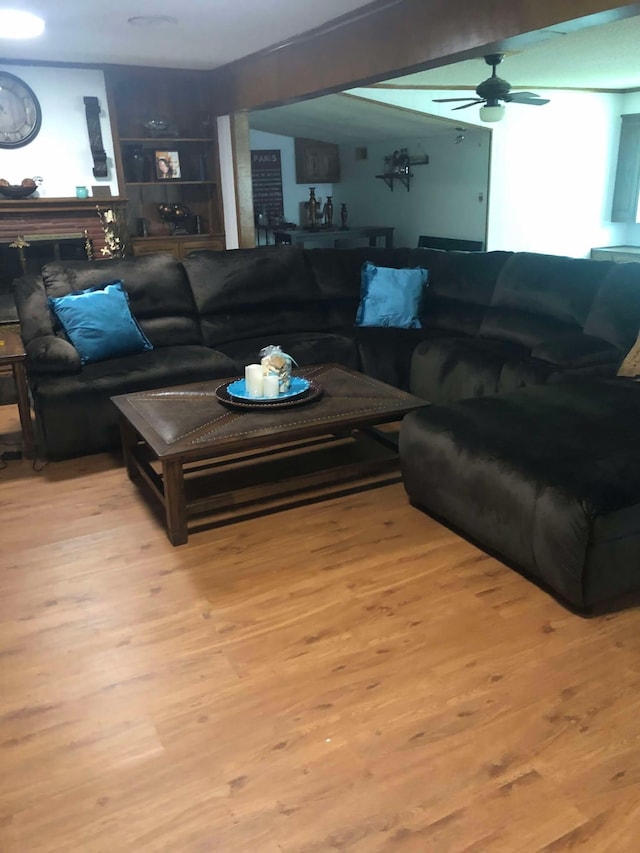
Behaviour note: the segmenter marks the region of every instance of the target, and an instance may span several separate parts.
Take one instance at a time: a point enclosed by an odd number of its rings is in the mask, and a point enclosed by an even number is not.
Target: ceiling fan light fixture
[[[483,105],[479,110],[479,117],[481,121],[489,123],[492,122],[499,122],[504,118],[505,112],[505,105],[499,105],[491,106]]]

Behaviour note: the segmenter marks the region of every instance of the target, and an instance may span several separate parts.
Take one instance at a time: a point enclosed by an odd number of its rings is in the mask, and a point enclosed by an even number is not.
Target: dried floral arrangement
[[[126,221],[122,211],[117,209],[109,208],[102,208],[97,205],[96,210],[102,226],[105,242],[105,246],[101,248],[101,253],[109,258],[121,258],[125,256],[127,245],[127,232]]]

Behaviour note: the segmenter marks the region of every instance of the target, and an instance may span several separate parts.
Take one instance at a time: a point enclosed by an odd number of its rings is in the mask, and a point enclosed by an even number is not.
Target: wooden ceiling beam
[[[213,111],[218,115],[288,103],[459,61],[489,52],[523,46],[553,35],[540,32],[550,29],[566,32],[640,14],[640,3],[622,5],[602,0],[495,0],[398,0],[392,3],[377,2],[342,18],[330,26],[319,28],[279,46],[265,50],[208,72]]]

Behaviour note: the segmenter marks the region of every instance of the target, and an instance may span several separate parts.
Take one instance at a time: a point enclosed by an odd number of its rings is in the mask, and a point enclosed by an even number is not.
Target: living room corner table
[[[214,511],[223,522],[273,508],[274,504],[291,506],[305,492],[309,501],[327,492],[335,495],[337,484],[358,481],[355,490],[389,482],[391,472],[398,479],[397,443],[392,435],[376,428],[400,420],[407,412],[426,405],[425,400],[337,364],[324,364],[294,371],[323,390],[319,398],[292,407],[230,408],[221,401],[215,391],[231,380],[217,380],[116,396],[111,398],[119,411],[124,460],[130,480],[146,484],[163,506],[169,539],[174,546],[188,542],[188,519]]]
[[[26,356],[22,340],[17,332],[9,330],[0,333],[0,376],[9,369],[12,373],[17,397],[17,402],[20,421],[23,449],[23,455],[31,459],[34,455],[34,443],[29,400],[28,386],[24,364]]]

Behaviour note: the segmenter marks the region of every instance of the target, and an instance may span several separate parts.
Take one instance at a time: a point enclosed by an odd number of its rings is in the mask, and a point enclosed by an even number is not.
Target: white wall
[[[15,149],[0,149],[0,178],[4,178],[12,184],[20,184],[23,179],[40,176],[44,179],[35,197],[73,197],[76,185],[85,185],[90,189],[92,185],[110,186],[113,195],[118,195],[118,190],[104,76],[100,70],[39,66],[1,65],[2,69],[21,78],[32,88],[40,103],[42,111],[41,129],[34,141],[23,147]],[[108,177],[96,179],[92,174],[93,162],[90,149],[84,103],[84,96],[97,96],[101,110],[100,120],[104,147],[107,155]]]
[[[420,233],[480,240],[485,240],[487,175],[489,147],[487,130],[480,130],[467,134],[463,143],[455,145],[453,131],[444,138],[413,140],[410,145],[405,138],[369,146],[367,160],[356,160],[354,146],[340,146],[341,179],[339,183],[316,185],[317,198],[333,195],[334,223],[340,225],[340,204],[347,203],[349,225],[395,226],[394,245],[415,246]],[[252,130],[250,134],[251,149],[279,149],[281,153],[285,218],[300,225],[299,204],[308,200],[309,188],[307,184],[295,184],[294,138]],[[383,156],[400,147],[408,147],[411,155],[429,154],[431,164],[413,166],[409,193],[399,182],[395,182],[393,192],[375,175],[383,171]]]
[[[470,131],[459,145],[454,142],[457,134],[452,126],[451,132],[443,136],[410,140],[400,139],[369,145],[367,160],[356,160],[354,146],[341,146],[340,151],[342,181],[336,188],[336,200],[348,203],[349,224],[394,226],[394,245],[399,246],[416,246],[420,234],[485,241],[486,204],[489,152],[489,134],[484,130]],[[408,190],[396,179],[392,191],[385,182],[375,176],[383,172],[384,156],[406,146],[411,157],[429,156],[429,165],[411,165],[412,176]]]
[[[309,184],[296,184],[294,138],[250,129],[250,150],[268,150],[279,149],[281,153],[281,159],[283,194],[284,214],[285,220],[300,225],[305,224],[300,221],[300,203],[308,201],[309,197]],[[316,199],[324,201],[327,195],[333,195],[334,185],[320,183],[315,185],[316,189]],[[336,214],[338,209],[335,204],[336,199],[334,197],[334,223],[337,219]],[[260,211],[254,211],[255,215]]]
[[[554,91],[550,93],[551,104],[539,107],[508,104],[503,122],[483,126],[492,130],[492,143],[487,245],[489,249],[527,250],[587,258],[591,247],[624,243],[625,227],[609,220],[619,133],[619,117],[622,107],[622,96],[594,93]],[[480,125],[476,108],[454,113],[451,105],[434,103],[432,99],[443,96],[441,91],[422,91],[355,89],[354,94],[454,119],[468,127]],[[469,96],[468,92],[451,91],[446,97]]]
[[[550,104],[542,107],[508,105],[506,118],[494,130],[490,191],[489,246],[496,249],[525,250],[587,258],[592,247],[616,244],[621,238],[625,227],[610,221],[612,195],[619,134],[620,96],[585,93],[553,91]]]

